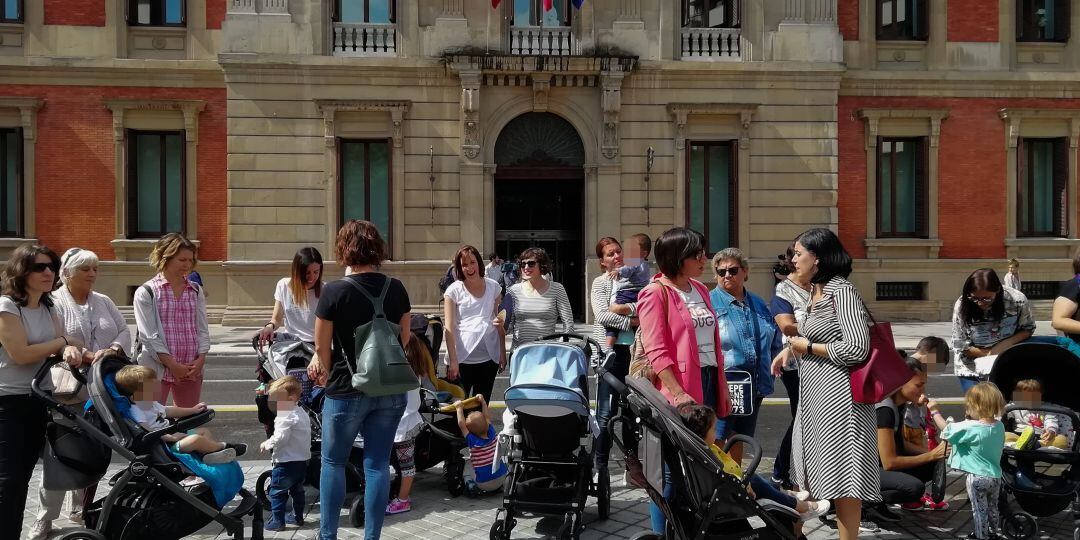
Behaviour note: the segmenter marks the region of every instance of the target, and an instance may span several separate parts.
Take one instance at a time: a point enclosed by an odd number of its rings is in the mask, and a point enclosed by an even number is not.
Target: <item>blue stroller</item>
[[[505,486],[503,503],[490,530],[491,540],[508,539],[516,523],[515,517],[525,513],[562,517],[563,521],[558,533],[558,538],[577,538],[583,528],[582,516],[587,498],[590,494],[597,498],[599,518],[607,519],[610,503],[610,483],[605,473],[593,482],[593,463],[591,453],[593,428],[588,395],[588,369],[592,348],[601,349],[595,341],[574,334],[556,334],[517,348],[511,359],[511,381],[504,397],[508,409],[513,415],[508,460],[509,471]]]

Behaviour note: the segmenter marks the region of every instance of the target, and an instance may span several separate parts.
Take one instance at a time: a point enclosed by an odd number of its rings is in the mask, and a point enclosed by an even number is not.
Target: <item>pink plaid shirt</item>
[[[152,281],[155,302],[161,323],[161,329],[166,345],[174,359],[182,365],[192,365],[198,355],[199,344],[197,311],[198,291],[189,282],[180,297],[176,298],[170,285],[162,275],[158,274]],[[176,382],[170,370],[165,370],[163,378],[164,382]]]

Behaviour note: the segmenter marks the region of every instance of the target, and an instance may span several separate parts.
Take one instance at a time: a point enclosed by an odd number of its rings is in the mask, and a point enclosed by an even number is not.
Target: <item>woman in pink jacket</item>
[[[654,243],[654,252],[660,272],[639,294],[637,307],[643,347],[657,376],[657,387],[674,407],[690,401],[700,403],[715,409],[718,418],[726,417],[730,408],[727,386],[722,368],[724,364],[716,320],[707,289],[697,278],[703,274],[707,262],[703,235],[695,231],[677,227],[664,232]],[[658,506],[650,504],[653,531],[664,532],[664,517]],[[665,497],[670,497],[672,490],[670,480],[665,472]]]

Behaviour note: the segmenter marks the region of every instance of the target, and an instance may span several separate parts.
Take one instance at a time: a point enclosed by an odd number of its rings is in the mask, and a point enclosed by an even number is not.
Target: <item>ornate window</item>
[[[706,238],[706,252],[711,254],[737,244],[737,141],[696,141],[688,143],[687,159],[688,183],[686,194],[687,223],[690,228],[702,232]]]

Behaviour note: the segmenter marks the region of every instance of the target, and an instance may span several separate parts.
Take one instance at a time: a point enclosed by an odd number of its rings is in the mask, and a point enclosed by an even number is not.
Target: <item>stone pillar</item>
[[[461,220],[461,243],[477,246],[483,246],[484,250],[491,249],[486,243],[485,234],[488,222],[493,223],[494,217],[494,202],[488,203],[485,169],[481,155],[481,143],[483,139],[480,121],[480,96],[482,73],[479,69],[460,70],[459,77],[462,85],[461,102],[461,149],[459,175],[459,204]],[[465,212],[463,206],[475,204],[475,201],[484,201],[484,212]],[[495,244],[492,237],[491,247]]]
[[[603,122],[601,140],[601,155],[610,160],[616,159],[620,150],[620,123],[619,119],[621,107],[621,86],[624,73],[607,72],[601,74],[601,109],[603,113]]]

